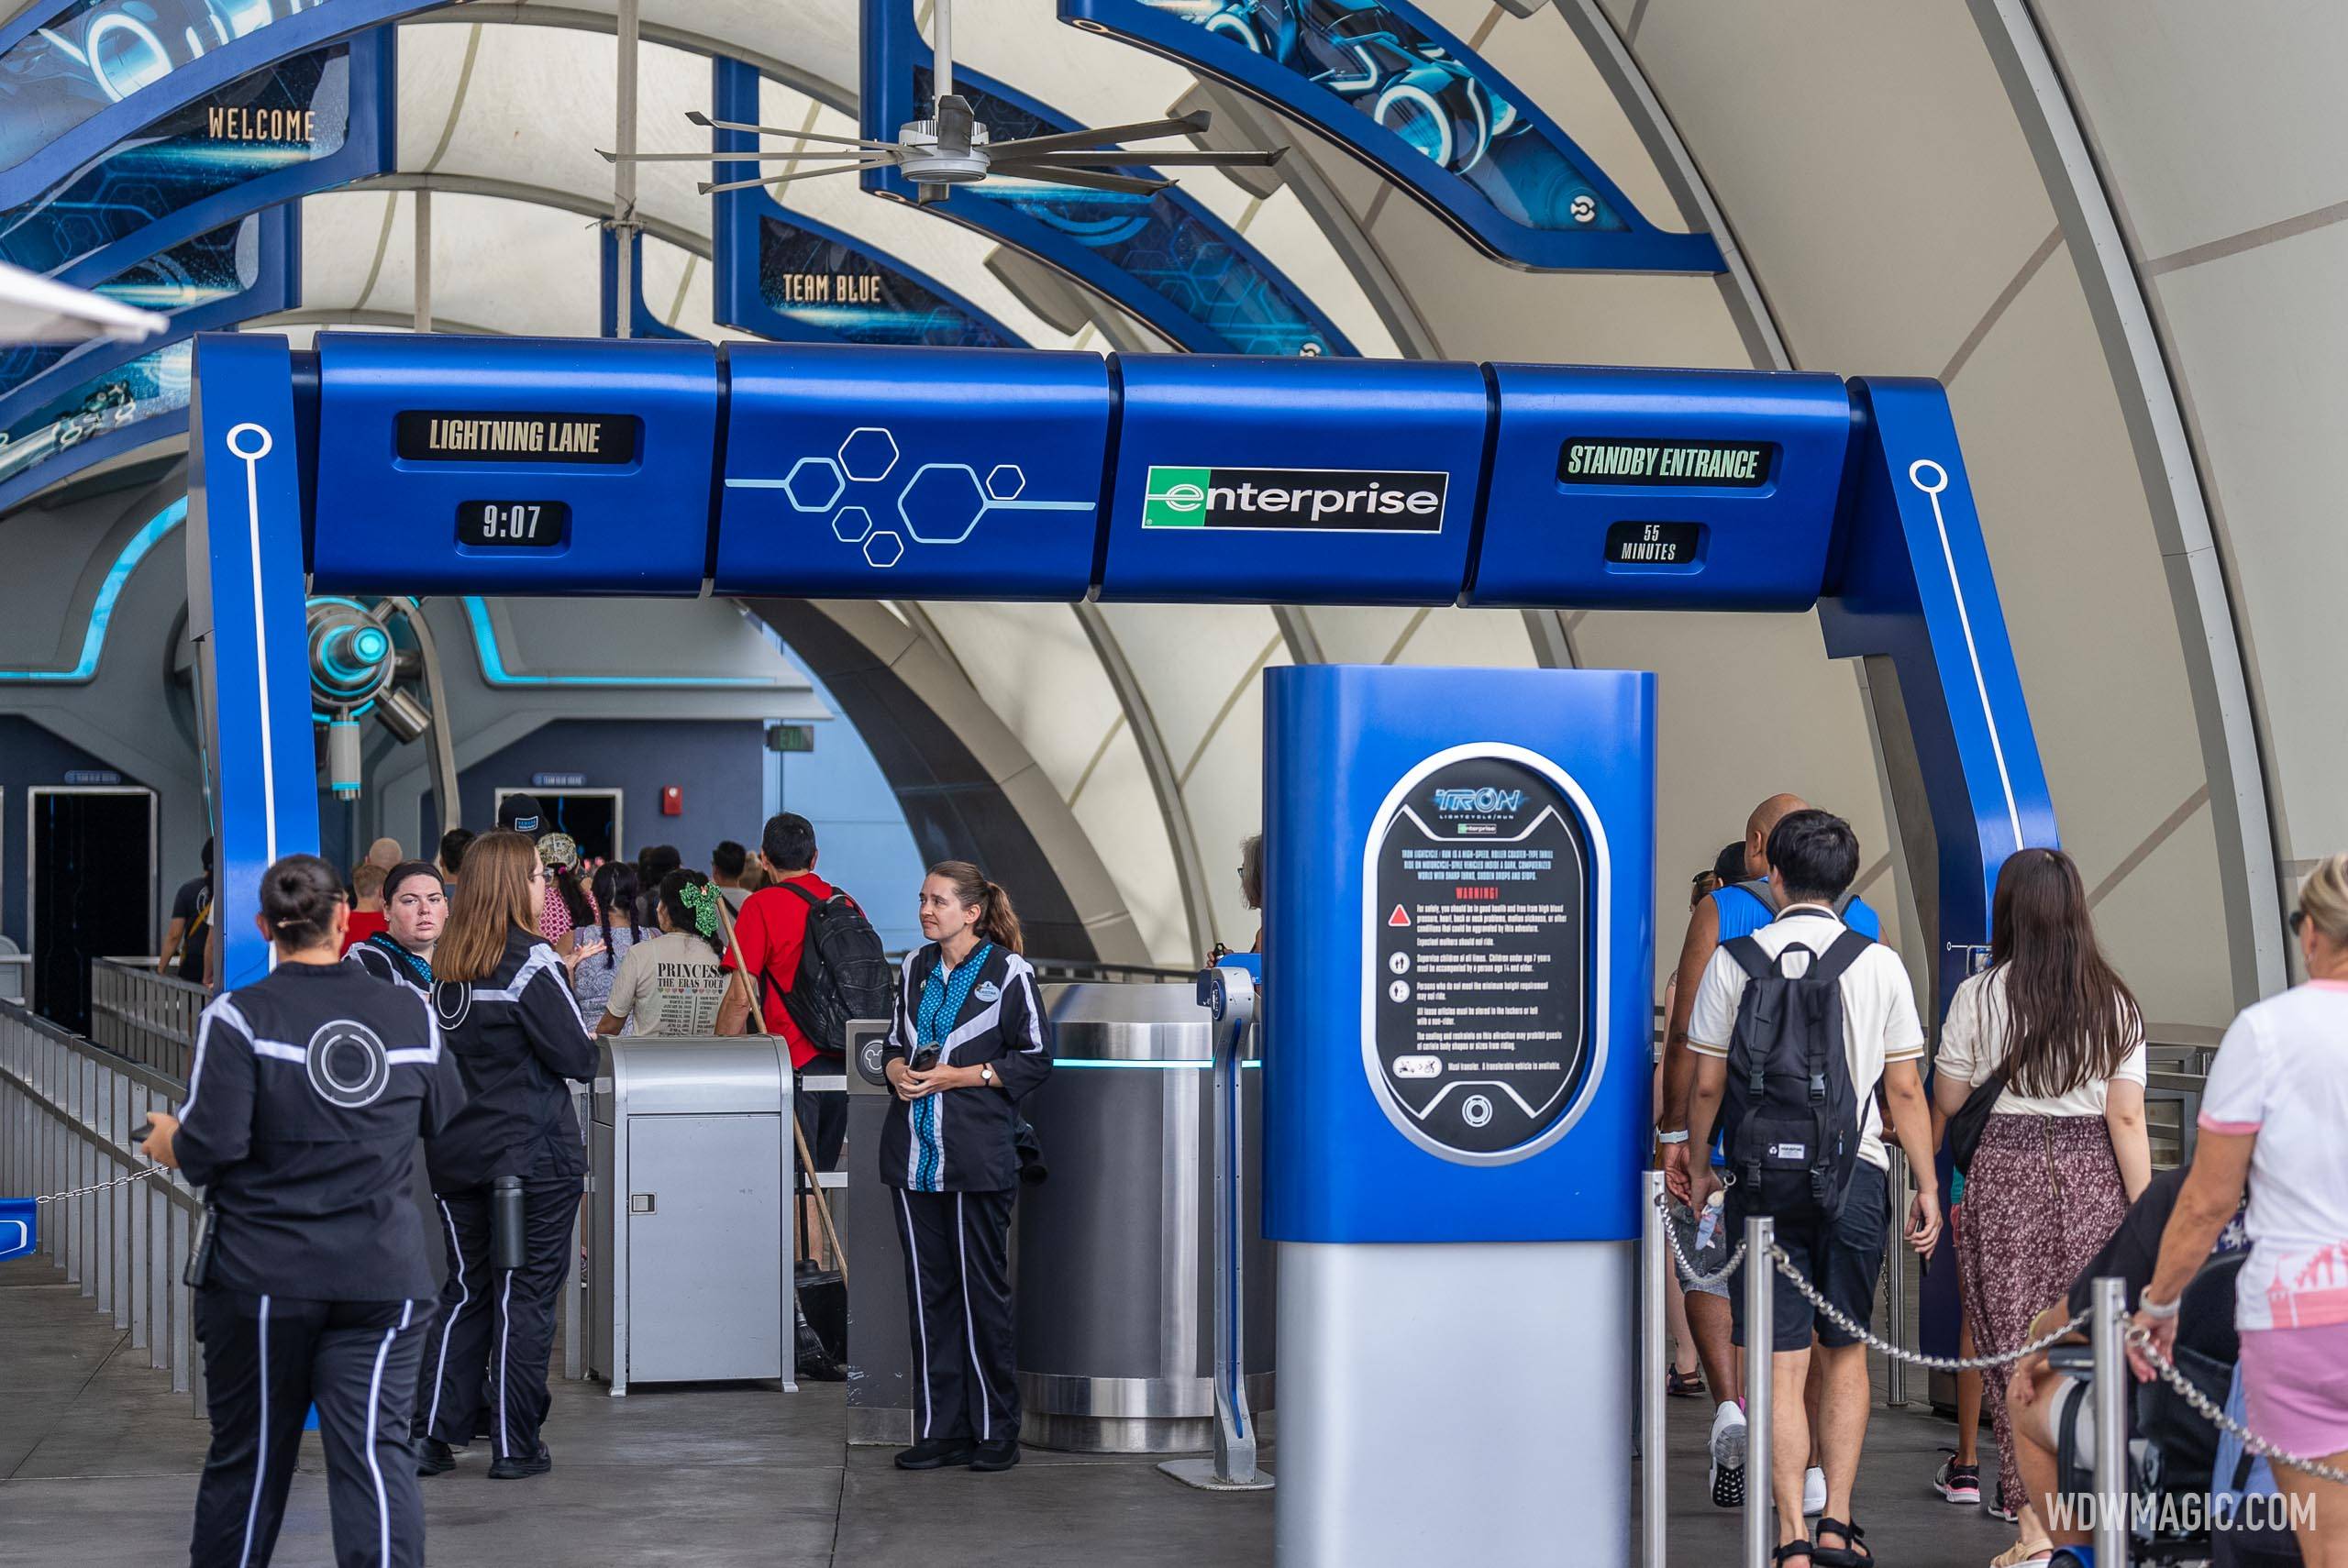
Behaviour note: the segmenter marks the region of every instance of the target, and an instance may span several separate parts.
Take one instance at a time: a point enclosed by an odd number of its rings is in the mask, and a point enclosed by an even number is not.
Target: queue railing
[[[153,957],[114,956],[91,959],[91,1037],[94,1043],[154,1071],[183,1080],[187,1076],[198,1019],[210,998],[205,987],[157,972]]]
[[[175,1172],[163,1170],[130,1147],[132,1139],[152,1112],[169,1111],[184,1094],[183,1082],[60,1028],[17,1003],[0,1001],[0,1191],[38,1196],[37,1248],[157,1369],[169,1372],[172,1391],[191,1395],[194,1415],[205,1412],[202,1357],[194,1333],[192,1293],[182,1282],[202,1211],[202,1199]]]

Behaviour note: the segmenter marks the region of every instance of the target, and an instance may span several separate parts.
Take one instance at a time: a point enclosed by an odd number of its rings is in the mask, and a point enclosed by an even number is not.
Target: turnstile
[[[620,1397],[635,1383],[777,1379],[793,1387],[795,1335],[791,1264],[795,1252],[792,1078],[785,1043],[770,1036],[723,1039],[615,1037],[603,1041],[589,1139],[592,1176],[588,1241],[588,1369]]]

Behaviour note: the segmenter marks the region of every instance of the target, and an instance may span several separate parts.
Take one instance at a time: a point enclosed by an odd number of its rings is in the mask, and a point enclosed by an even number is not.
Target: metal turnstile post
[[[1215,1490],[1263,1490],[1275,1483],[1257,1466],[1257,1430],[1246,1396],[1244,1347],[1245,1275],[1243,1251],[1244,1156],[1240,1107],[1242,1065],[1254,1020],[1256,977],[1247,968],[1222,966],[1201,973],[1200,1000],[1214,1017],[1211,1121],[1213,1128],[1213,1272],[1214,1449],[1211,1458],[1189,1457],[1163,1462],[1160,1470],[1189,1485]]]
[[[2128,1321],[2125,1281],[2106,1277],[2093,1281],[2091,1333],[2094,1381],[2091,1392],[2094,1428],[2095,1499],[2094,1540],[2098,1568],[2126,1568],[2128,1562],[2131,1487],[2129,1475],[2126,1404],[2132,1389],[2132,1377],[2125,1359],[2124,1337]]]

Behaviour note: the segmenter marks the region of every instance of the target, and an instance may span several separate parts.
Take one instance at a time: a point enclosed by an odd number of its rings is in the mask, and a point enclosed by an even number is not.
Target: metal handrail
[[[91,959],[91,1033],[94,1043],[174,1079],[183,1078],[188,1070],[198,1018],[209,999],[209,991],[201,985],[158,973],[153,957],[111,956]]]
[[[134,1175],[152,1165],[128,1144],[150,1113],[169,1110],[184,1094],[181,1081],[81,1038],[11,1002],[0,1001],[0,1190],[36,1196],[66,1192]],[[71,1283],[171,1377],[172,1391],[191,1395],[194,1415],[205,1414],[204,1377],[193,1324],[193,1293],[181,1283],[202,1208],[200,1197],[175,1171],[148,1179],[41,1206],[38,1246]]]

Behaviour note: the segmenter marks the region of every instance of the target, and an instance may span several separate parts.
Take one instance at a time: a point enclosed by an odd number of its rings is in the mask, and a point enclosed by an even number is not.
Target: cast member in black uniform
[[[316,1405],[327,1463],[335,1557],[341,1568],[401,1568],[425,1562],[423,1518],[408,1435],[431,1291],[424,1224],[407,1196],[416,1139],[440,1132],[462,1104],[464,1088],[427,1010],[416,994],[381,985],[338,960],[349,911],[337,875],[316,856],[291,856],[269,867],[260,882],[259,923],[276,946],[278,966],[262,980],[218,998],[202,1014],[180,1114],[154,1116],[145,1152],[205,1187],[211,1218],[194,1315],[205,1357],[213,1439],[199,1488],[190,1560],[193,1568],[264,1568],[271,1559],[309,1406]]]
[[[448,912],[446,887],[438,868],[427,861],[412,860],[397,864],[386,875],[382,892],[386,930],[373,933],[349,947],[346,959],[375,977],[403,986],[427,998],[434,978],[430,963]]]
[[[880,1144],[880,1176],[893,1193],[905,1259],[915,1373],[921,1386],[915,1412],[916,1443],[895,1458],[901,1469],[932,1469],[961,1463],[986,1472],[1017,1464],[1020,1408],[1014,1380],[1014,1323],[1006,1243],[1017,1179],[1013,1104],[1045,1079],[1051,1066],[1051,1032],[1008,895],[967,862],[933,866],[922,886],[919,923],[931,942],[903,960],[884,1072],[895,1090]]]
[[[574,1262],[570,1245],[586,1161],[566,1080],[591,1081],[599,1055],[573,999],[568,971],[604,945],[582,940],[567,961],[537,937],[538,914],[548,890],[535,844],[521,833],[498,829],[471,842],[446,930],[435,948],[432,1010],[470,1095],[463,1110],[427,1146],[428,1174],[446,1232],[449,1264],[417,1403],[418,1471],[434,1475],[454,1466],[453,1450],[482,1431],[493,1442],[492,1479],[517,1479],[547,1472],[552,1460],[539,1435],[548,1404],[547,1382],[558,1292]],[[525,1262],[517,1270],[492,1269],[492,1183],[509,1175],[524,1181]]]

